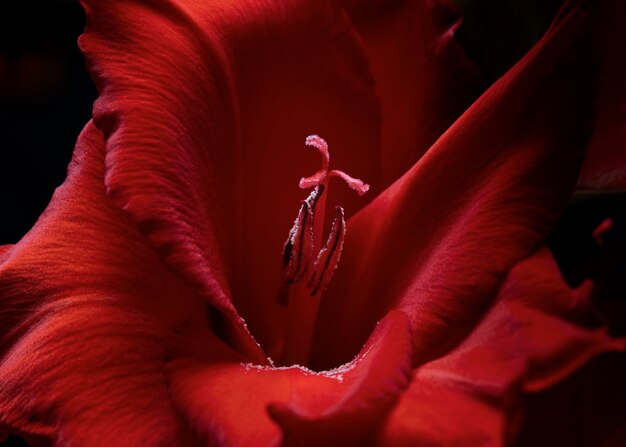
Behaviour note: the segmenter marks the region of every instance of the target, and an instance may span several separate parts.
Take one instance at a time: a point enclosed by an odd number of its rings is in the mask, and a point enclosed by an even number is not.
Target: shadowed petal
[[[172,378],[172,395],[179,409],[190,419],[193,426],[209,443],[226,446],[248,445],[253,446],[284,445],[324,445],[361,446],[371,443],[380,424],[408,383],[411,351],[407,317],[400,312],[391,312],[378,326],[358,356],[350,363],[332,371],[314,372],[298,366],[275,368],[226,361],[222,363],[189,359],[172,362],[168,368]]]
[[[14,246],[5,246],[0,251],[0,326],[4,331],[0,349],[29,328],[21,323],[40,306],[67,297],[93,293],[123,300],[129,305],[156,316],[166,325],[179,331],[192,332],[199,335],[208,330],[207,305],[188,287],[165,270],[157,257],[124,213],[111,204],[105,194],[103,181],[104,169],[104,145],[101,134],[90,122],[79,137],[65,183],[57,189],[48,207],[30,232]]]
[[[318,341],[316,360],[319,367],[340,363],[357,351],[378,318],[390,308],[403,309],[411,318],[416,364],[440,355],[460,341],[492,303],[500,283],[511,267],[545,239],[571,194],[582,160],[591,119],[587,105],[593,88],[590,70],[580,69],[594,65],[587,51],[588,11],[570,2],[564,8],[549,31],[531,52],[496,83],[444,134],[412,169],[349,221],[343,260],[322,302],[317,330]]]
[[[144,314],[121,304],[111,297],[92,295],[83,295],[42,303],[24,324],[29,329],[4,355],[0,364],[0,426],[4,425],[7,431],[20,433],[25,439],[43,442],[46,438],[51,441],[36,445],[69,445],[79,447],[134,446],[190,446],[197,445],[187,431],[170,400],[163,368],[168,341],[159,325]]]
[[[395,1],[345,0],[346,8],[363,40],[365,49],[376,83],[376,91],[380,99],[382,115],[382,166],[385,187],[408,170],[482,91],[482,79],[476,67],[467,57],[455,39],[455,33],[461,22],[459,13],[450,0],[399,0]]]
[[[468,338],[446,356],[418,368],[414,371],[412,384],[388,420],[382,439],[383,445],[476,446],[504,446],[516,436],[523,415],[524,393],[533,393],[546,389],[570,375],[593,357],[603,352],[626,349],[626,339],[612,339],[603,328],[584,326],[577,323],[584,316],[589,316],[591,289],[585,286],[573,291],[565,284],[549,252],[542,250],[514,268],[505,282],[493,307]]]
[[[571,377],[548,390],[528,396],[526,405],[527,413],[518,438],[512,445],[518,447],[530,446],[537,447],[550,447],[556,445],[566,445],[576,447],[619,447],[626,444],[626,385],[623,380],[626,375],[626,355],[614,353],[605,355],[591,362]]]

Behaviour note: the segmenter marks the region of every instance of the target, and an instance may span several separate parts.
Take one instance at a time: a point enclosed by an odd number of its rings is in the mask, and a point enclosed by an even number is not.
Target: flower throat
[[[311,176],[300,179],[299,184],[300,189],[311,189],[309,196],[302,201],[299,211],[283,248],[283,266],[289,287],[287,331],[281,359],[282,364],[308,364],[312,340],[321,295],[329,283],[339,263],[346,232],[344,209],[340,206],[335,206],[335,214],[326,243],[322,247],[322,240],[328,185],[330,178],[335,177],[342,179],[359,195],[365,194],[370,186],[340,170],[329,170],[330,158],[328,146],[325,140],[315,134],[306,138],[305,144],[318,150],[322,156],[322,168]]]

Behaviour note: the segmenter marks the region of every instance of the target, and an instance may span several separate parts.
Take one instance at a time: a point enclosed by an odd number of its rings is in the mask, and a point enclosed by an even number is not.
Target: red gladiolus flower
[[[572,290],[564,281],[544,242],[576,186],[624,187],[626,168],[613,113],[619,109],[603,90],[595,103],[596,76],[618,79],[591,68],[612,54],[596,52],[604,37],[602,23],[618,2],[589,5],[567,2],[539,44],[478,98],[482,77],[453,38],[461,20],[447,0],[337,3],[323,0],[208,2],[185,0],[83,0],[89,23],[80,43],[100,92],[91,121],[80,136],[66,179],[33,229],[17,245],[0,247],[0,433],[17,433],[33,445],[77,446],[298,445],[505,445],[518,437],[525,398],[560,382],[600,353],[626,349],[625,339],[611,337],[593,312],[591,280]],[[600,104],[599,118],[588,146],[594,104]]]

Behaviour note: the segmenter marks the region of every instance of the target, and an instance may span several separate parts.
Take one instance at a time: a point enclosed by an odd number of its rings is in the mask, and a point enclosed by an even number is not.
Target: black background
[[[77,136],[90,117],[92,104],[96,96],[96,91],[84,67],[84,62],[77,46],[77,39],[84,27],[84,13],[78,1],[56,0],[41,2],[3,0],[0,5],[0,244],[15,243],[30,229],[47,204],[55,188],[63,182]]]

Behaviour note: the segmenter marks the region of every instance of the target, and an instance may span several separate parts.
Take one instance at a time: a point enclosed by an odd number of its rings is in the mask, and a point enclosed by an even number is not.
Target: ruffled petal
[[[305,136],[320,133],[333,146],[333,163],[340,168],[349,164],[352,173],[373,183],[376,179],[379,150],[379,111],[368,66],[345,15],[330,2],[316,0],[277,2],[266,0],[245,0],[234,2],[160,0],[153,2],[118,0],[106,1],[84,0],[89,25],[79,41],[101,92],[94,110],[94,120],[106,137],[107,192],[113,201],[128,212],[171,270],[194,286],[207,299],[242,327],[232,302],[261,342],[268,347],[276,337],[283,311],[275,299],[284,280],[281,265],[281,249],[303,193],[298,189],[298,180],[318,166],[317,156],[303,146]],[[364,203],[345,190],[332,196],[351,210]]]
[[[477,68],[467,57],[454,38],[461,21],[460,15],[450,0],[377,1],[365,0],[345,0],[343,2],[361,37],[376,84],[376,91],[380,100],[382,114],[381,157],[384,185],[389,185],[410,168],[482,91],[483,82]]]
[[[114,296],[83,295],[41,303],[28,319],[22,323],[29,329],[4,355],[0,365],[0,432],[16,433],[35,445],[69,445],[78,447],[119,446],[190,446],[197,445],[180,418],[170,400],[163,367],[169,341],[159,323],[131,307],[123,305]]]
[[[512,270],[499,293],[496,303],[467,339],[447,355],[415,370],[411,385],[389,418],[381,439],[382,445],[483,446],[507,445],[516,437],[524,412],[524,394],[544,390],[565,378],[600,353],[626,349],[626,339],[612,339],[605,328],[579,324],[580,320],[589,317],[591,289],[587,285],[573,291],[565,284],[549,252],[542,250],[517,266]]]
[[[341,265],[322,302],[317,330],[316,367],[340,363],[357,351],[375,323],[390,308],[402,309],[411,317],[416,362],[423,362],[443,353],[464,337],[493,301],[500,283],[512,265],[527,256],[549,233],[572,192],[583,156],[590,120],[588,102],[592,89],[592,64],[587,49],[589,11],[568,2],[551,28],[533,50],[485,93],[436,143],[413,168],[347,223],[346,244]]]
[[[3,330],[0,350],[30,328],[22,323],[38,306],[63,298],[95,293],[122,299],[129,305],[156,316],[166,325],[176,330],[200,335],[208,329],[208,312],[206,302],[199,298],[190,288],[167,272],[158,258],[126,216],[107,199],[104,189],[104,145],[101,133],[89,122],[79,138],[66,181],[55,193],[49,206],[29,233],[15,245],[0,249],[0,326]]]
[[[302,445],[323,445],[362,446],[371,443],[378,428],[408,383],[410,372],[411,347],[408,320],[404,314],[394,311],[381,321],[359,355],[351,362],[331,371],[315,372],[296,365],[278,368],[236,363],[229,359],[222,362],[188,359],[172,362],[168,367],[172,380],[171,393],[177,406],[190,420],[193,427],[210,445],[237,446]]]

